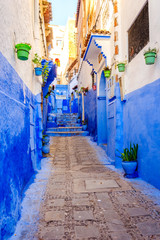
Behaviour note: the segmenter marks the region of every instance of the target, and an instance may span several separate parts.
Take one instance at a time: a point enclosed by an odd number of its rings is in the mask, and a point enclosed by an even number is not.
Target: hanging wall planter
[[[37,76],[41,76],[42,74],[41,60],[41,56],[40,58],[37,53],[36,53],[33,59],[32,58],[32,62],[36,65],[35,70],[35,75]]]
[[[125,63],[121,63],[117,64],[119,72],[124,72],[125,70]]]
[[[25,44],[21,43],[19,45],[18,43],[15,47],[17,50],[17,55],[18,59],[23,60],[23,61],[28,60],[29,52],[31,49],[31,45],[26,43]]]
[[[105,78],[109,78],[111,74],[111,69],[109,67],[105,67],[103,70]]]
[[[35,70],[35,75],[37,76],[41,76],[42,74],[42,68],[38,67],[36,67]]]
[[[146,50],[144,54],[145,60],[146,65],[151,65],[155,63],[155,59],[157,54],[157,49],[156,48],[152,49],[149,48],[147,51]]]

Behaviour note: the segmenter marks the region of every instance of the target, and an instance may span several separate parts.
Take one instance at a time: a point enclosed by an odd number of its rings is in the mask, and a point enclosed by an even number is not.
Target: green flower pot
[[[111,70],[104,70],[104,76],[107,78],[109,78],[111,74]]]
[[[20,43],[22,44],[18,44],[14,47],[17,49],[17,55],[18,59],[23,60],[23,61],[28,60],[29,51],[31,50],[31,46],[27,45],[28,44],[24,44]]]
[[[117,64],[119,72],[124,72],[125,70],[125,64],[124,63],[120,63],[118,64]]]
[[[155,63],[156,53],[154,52],[148,52],[144,54],[145,58],[145,61],[146,65],[150,65]]]

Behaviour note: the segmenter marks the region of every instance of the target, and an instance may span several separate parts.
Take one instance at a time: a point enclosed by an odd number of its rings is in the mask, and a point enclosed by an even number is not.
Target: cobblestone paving
[[[133,187],[132,184],[127,182],[116,173],[102,165],[98,160],[95,149],[91,147],[85,137],[56,137],[52,139],[50,154],[53,160],[53,165],[47,188],[41,208],[39,230],[39,240],[52,240],[56,239],[77,240],[81,239],[120,240],[160,240],[160,207],[156,205],[138,190]]]

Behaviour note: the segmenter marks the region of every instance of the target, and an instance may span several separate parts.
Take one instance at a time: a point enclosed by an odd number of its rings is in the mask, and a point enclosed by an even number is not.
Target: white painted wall
[[[158,0],[149,0],[149,19],[150,37],[150,41],[136,56],[127,66],[127,68],[124,74],[125,87],[125,94],[129,93],[146,85],[147,84],[152,82],[160,78],[160,51],[158,54],[155,64],[150,66],[145,64],[144,56],[143,54],[145,49],[148,49],[148,47],[155,48],[160,48],[160,23],[159,19],[160,1]],[[121,40],[120,44],[121,52],[120,59],[124,59],[126,55],[128,59],[128,36],[127,32],[134,21],[142,9],[146,2],[146,0],[133,0],[120,0],[120,4],[121,8],[120,10],[121,22]]]
[[[34,66],[32,62],[32,58],[37,51],[38,50],[34,48],[37,46],[37,40],[35,40],[35,33],[37,38],[37,29],[35,29],[34,5],[36,0],[29,0],[31,1],[26,0],[20,1],[22,0],[4,0],[6,1],[1,1],[0,14],[0,50],[9,62],[19,75],[23,81],[27,86],[35,95],[41,92],[41,84],[42,82],[41,77],[35,77],[34,72]],[[17,54],[15,52],[15,45],[19,43],[30,43],[32,46],[29,57],[29,60],[26,61],[22,61],[17,58]],[[44,53],[43,48],[41,44],[41,40],[40,31],[38,31],[39,36],[38,39],[40,45],[39,49],[41,50],[38,53],[43,55]]]
[[[81,67],[81,68],[78,75],[78,89],[80,92],[81,87],[89,87],[90,90],[92,87],[92,79],[90,74],[92,70],[92,67],[85,61],[83,61]]]

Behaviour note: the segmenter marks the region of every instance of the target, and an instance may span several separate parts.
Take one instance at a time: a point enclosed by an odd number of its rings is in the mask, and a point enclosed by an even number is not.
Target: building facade
[[[1,23],[0,36],[0,61],[1,65],[0,74],[0,107],[1,111],[0,118],[0,151],[1,155],[0,166],[0,216],[0,239],[7,239],[14,231],[15,226],[20,216],[22,196],[26,185],[32,176],[40,167],[42,140],[42,129],[41,94],[42,78],[35,76],[34,69],[34,65],[32,61],[35,53],[42,57],[48,57],[50,46],[51,48],[51,30],[48,24],[51,19],[51,4],[47,1],[38,0],[26,1],[11,1],[7,0],[1,2],[0,19]],[[29,57],[27,61],[22,61],[17,58],[17,53],[15,49],[15,45],[20,43],[27,43],[31,45]]]
[[[138,175],[143,179],[157,187],[160,188],[159,180],[160,174],[159,170],[160,164],[159,136],[160,130],[160,121],[158,117],[160,113],[159,104],[160,98],[157,91],[159,91],[160,77],[159,67],[160,61],[158,52],[155,63],[151,65],[145,65],[144,52],[149,48],[158,50],[160,42],[159,25],[157,12],[160,5],[158,1],[145,0],[139,1],[109,0],[99,1],[79,0],[77,7],[77,18],[76,20],[78,44],[78,59],[79,65],[78,80],[79,92],[83,86],[89,88],[88,94],[82,97],[81,110],[82,108],[82,121],[84,117],[88,120],[88,128],[91,134],[100,145],[107,146],[106,150],[109,157],[114,163],[116,167],[121,167],[121,160],[118,156],[117,150],[123,152],[123,148],[128,147],[130,143],[137,143],[139,147],[138,154]],[[109,78],[105,78],[103,69],[108,66],[111,70],[111,74]],[[119,72],[117,65],[122,62],[125,63],[125,72]]]

